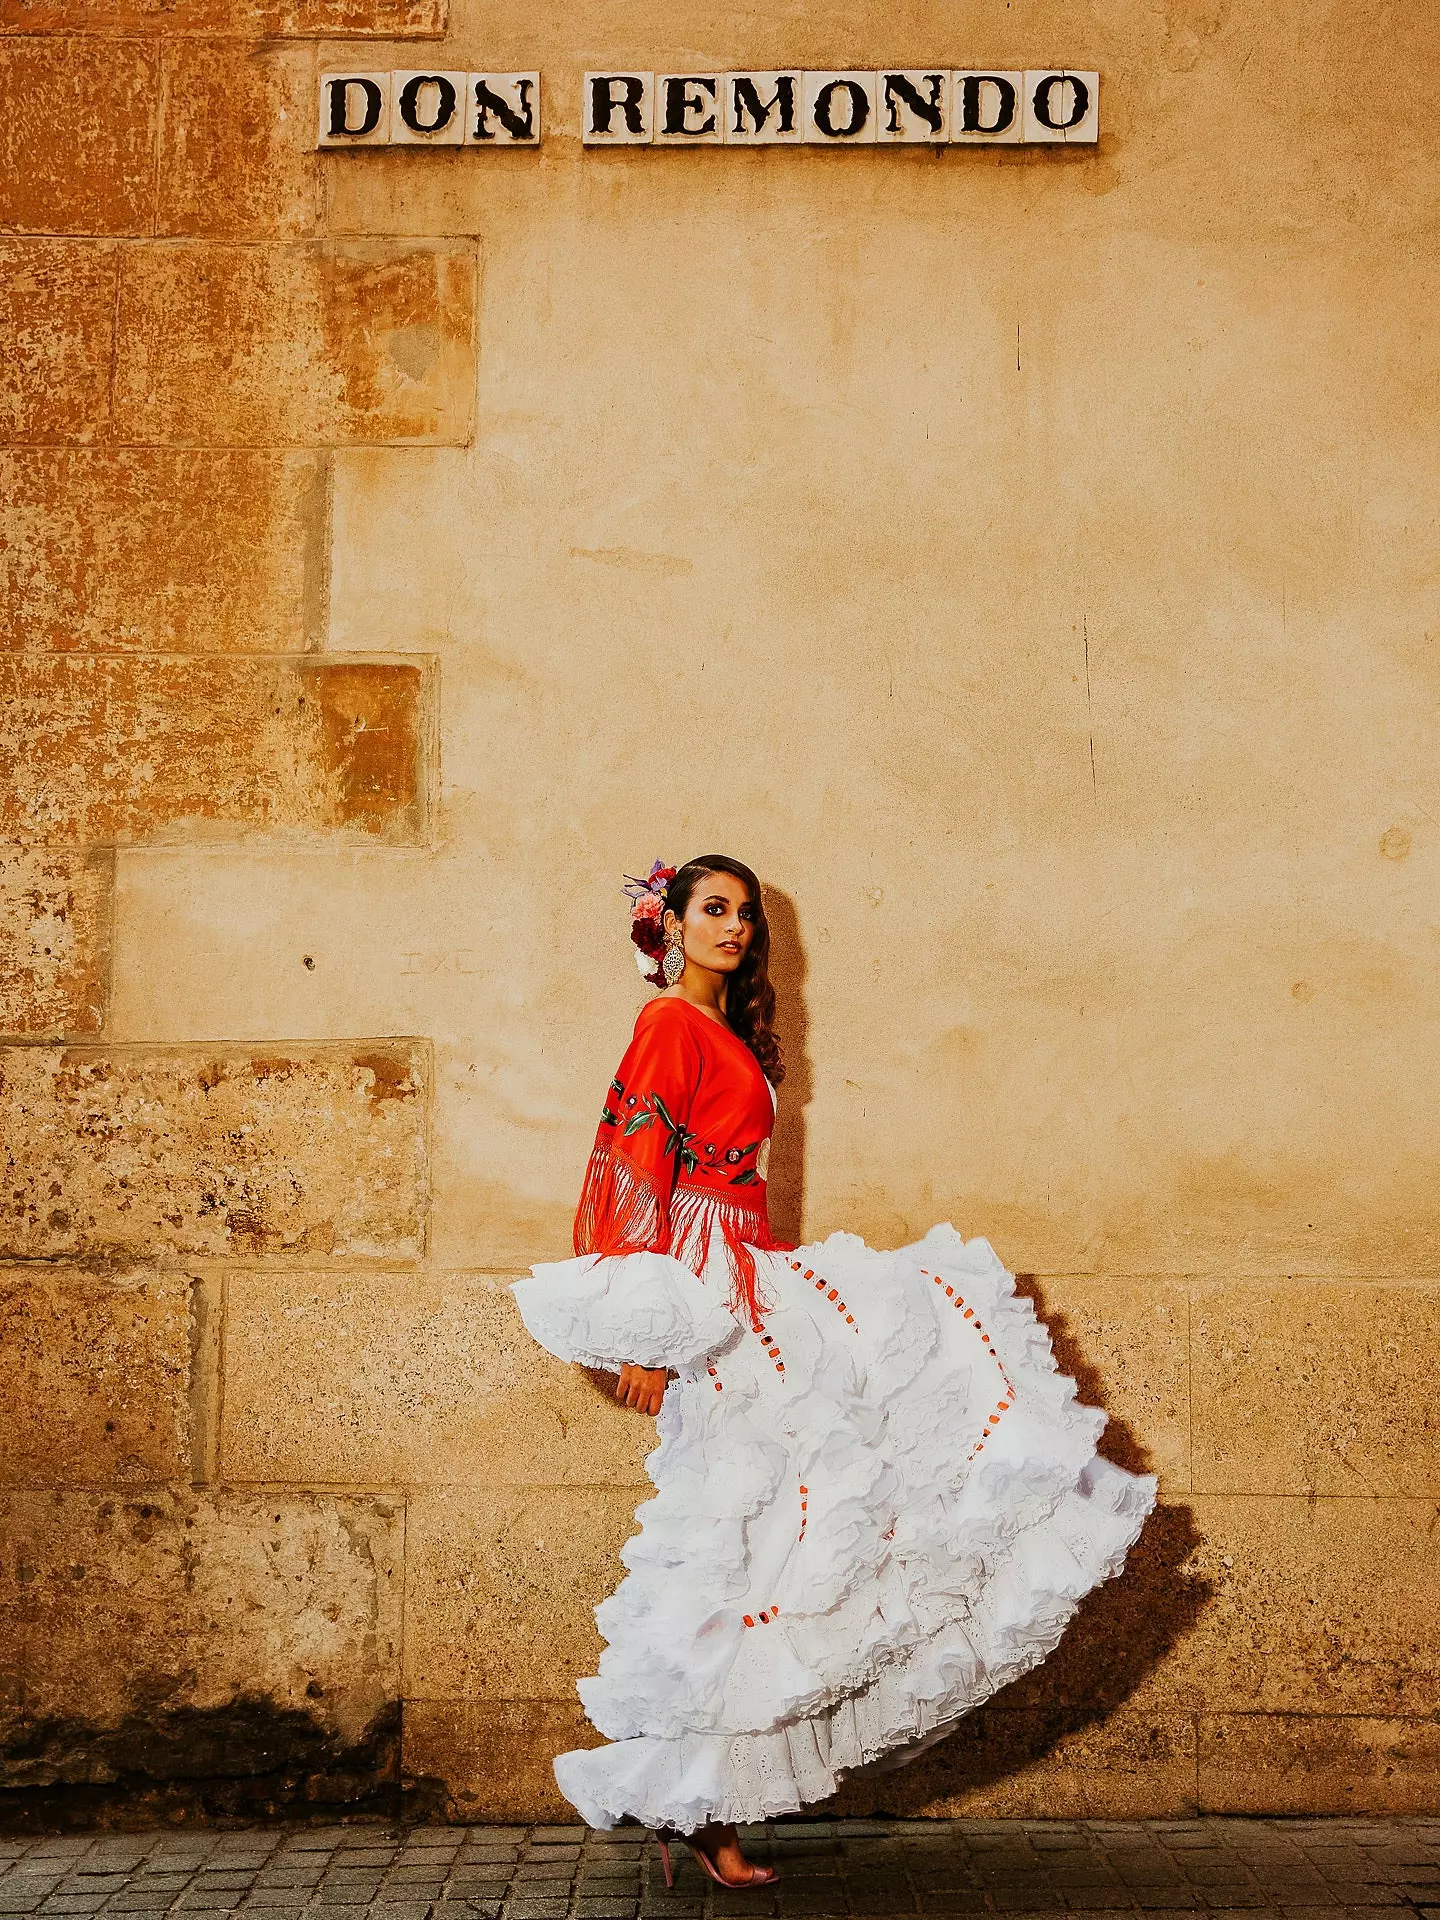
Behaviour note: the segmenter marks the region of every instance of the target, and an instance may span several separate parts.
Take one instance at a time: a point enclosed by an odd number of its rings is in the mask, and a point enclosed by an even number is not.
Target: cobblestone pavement
[[[1090,1920],[1187,1910],[1305,1919],[1312,1909],[1375,1920],[1383,1907],[1440,1920],[1440,1820],[1210,1820],[1142,1822],[841,1821],[780,1824],[748,1830],[753,1857],[778,1865],[784,1878],[776,1888],[748,1895],[715,1890],[682,1848],[674,1892],[665,1890],[653,1841],[637,1828],[604,1835],[569,1826],[260,1828],[0,1839],[0,1916],[236,1914],[246,1920],[446,1920],[705,1920],[714,1915],[1088,1915]]]

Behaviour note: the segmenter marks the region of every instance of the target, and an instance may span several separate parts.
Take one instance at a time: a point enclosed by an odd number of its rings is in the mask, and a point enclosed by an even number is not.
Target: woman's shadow
[[[777,1240],[796,1245],[802,1237],[805,1199],[807,1107],[812,1097],[813,1079],[807,1047],[809,1022],[805,997],[806,959],[794,903],[787,894],[768,886],[763,889],[764,909],[770,932],[770,977],[777,996],[777,1030],[784,1054],[785,1077],[777,1105],[768,1176],[769,1223]]]
[[[1061,1749],[1107,1744],[1103,1724],[1191,1631],[1214,1589],[1189,1564],[1201,1538],[1190,1506],[1170,1501],[1153,1511],[1120,1576],[1088,1594],[1055,1652],[1034,1672],[1003,1690],[909,1769],[857,1778],[841,1789],[833,1811],[915,1814],[938,1799],[995,1785]],[[777,1024],[787,1072],[776,1115],[769,1179],[770,1222],[778,1240],[798,1243],[804,1235],[808,1106],[814,1093],[805,987],[808,967],[795,904],[786,893],[766,886],[763,899],[771,934],[770,976],[777,993]],[[1039,1279],[1021,1274],[1016,1281],[1050,1331],[1057,1365],[1076,1380],[1082,1402],[1105,1407],[1107,1390],[1062,1310],[1046,1301]],[[1101,1455],[1133,1472],[1151,1470],[1146,1445],[1125,1420],[1112,1416],[1100,1446]],[[1129,1728],[1119,1739],[1133,1765],[1135,1743],[1164,1744],[1167,1729]],[[970,1233],[983,1231],[983,1223],[969,1223]]]

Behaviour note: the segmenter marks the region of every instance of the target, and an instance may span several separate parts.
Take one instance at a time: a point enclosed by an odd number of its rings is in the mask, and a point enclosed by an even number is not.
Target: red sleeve
[[[689,1139],[689,1123],[702,1069],[702,1051],[685,1013],[660,1000],[643,1009],[631,1043],[609,1086],[573,1229],[576,1255],[668,1251],[670,1201],[680,1154]]]

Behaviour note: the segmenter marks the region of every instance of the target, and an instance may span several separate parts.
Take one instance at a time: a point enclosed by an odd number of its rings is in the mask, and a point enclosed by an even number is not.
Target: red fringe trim
[[[576,1255],[625,1255],[649,1250],[672,1254],[700,1277],[705,1273],[716,1228],[721,1234],[731,1281],[730,1308],[757,1332],[770,1303],[759,1298],[757,1269],[751,1249],[784,1250],[772,1237],[763,1207],[751,1207],[709,1189],[677,1184],[667,1210],[654,1177],[611,1146],[597,1144],[590,1157],[574,1224],[573,1243]]]
[[[607,1146],[596,1144],[588,1163],[573,1229],[573,1242],[575,1254],[623,1255],[648,1250],[669,1251],[669,1228],[658,1188],[651,1175]]]
[[[743,1315],[754,1331],[761,1331],[761,1315],[772,1304],[759,1298],[757,1270],[751,1249],[777,1250],[763,1208],[748,1207],[710,1189],[677,1185],[671,1202],[671,1254],[700,1275],[709,1259],[714,1230],[718,1226],[724,1242],[731,1281],[730,1308],[739,1317]]]

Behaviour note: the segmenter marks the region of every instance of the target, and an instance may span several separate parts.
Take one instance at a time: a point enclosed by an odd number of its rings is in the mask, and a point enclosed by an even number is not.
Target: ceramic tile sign
[[[384,145],[451,147],[539,146],[540,136],[540,73],[490,73],[402,70],[387,72],[325,72],[320,77],[317,147],[331,151]]]
[[[583,74],[581,104],[581,137],[586,147],[800,146],[815,148],[1010,144],[1093,145],[1098,139],[1099,75],[1078,70],[958,70],[937,67],[899,70],[775,70],[694,74],[647,71]],[[541,137],[539,72],[325,71],[319,81],[318,148],[334,151],[385,146],[464,148],[538,147]]]
[[[962,70],[952,74],[951,139],[956,144],[1021,143],[1024,130],[1023,106],[1026,95],[1026,74],[1021,71],[998,71]],[[1087,114],[1095,90],[1087,89]],[[1094,140],[1094,114],[1090,114],[1092,129],[1089,137]]]
[[[1094,144],[1098,138],[1099,74],[1065,69],[985,71],[935,68],[899,70],[790,70],[696,74],[640,72],[586,73],[582,83],[582,140],[586,146],[744,146],[789,144],[836,148],[877,145]]]

